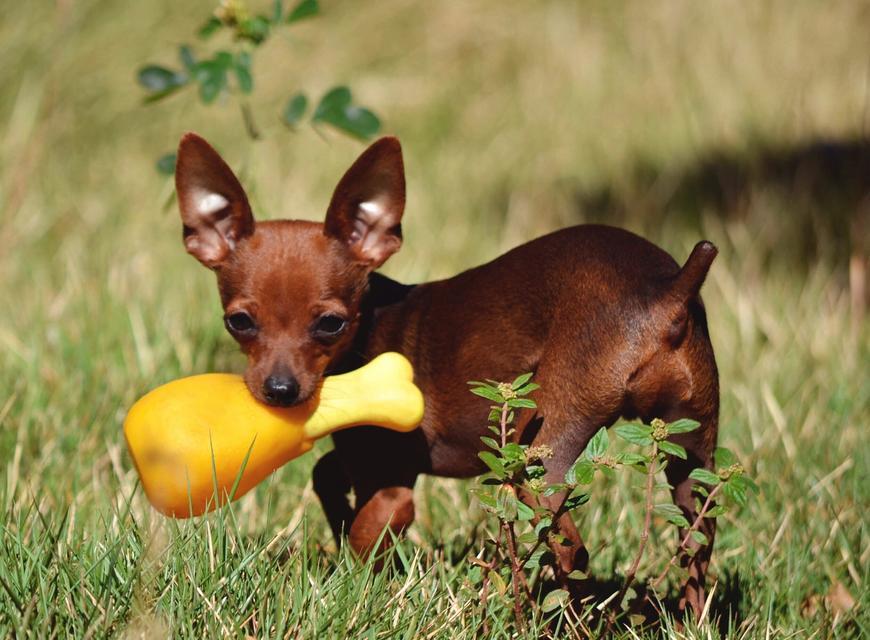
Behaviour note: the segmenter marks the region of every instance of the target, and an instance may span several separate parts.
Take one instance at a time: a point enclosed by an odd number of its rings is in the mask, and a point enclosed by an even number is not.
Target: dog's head
[[[289,406],[305,401],[313,394],[328,365],[347,349],[358,327],[360,302],[368,284],[368,276],[402,246],[401,223],[405,200],[405,183],[401,148],[397,138],[383,137],[365,150],[337,184],[323,223],[289,220],[255,222],[246,193],[230,168],[207,142],[191,132],[182,138],[178,151],[175,177],[186,250],[217,274],[226,327],[248,358],[245,382],[254,396],[270,405]]]

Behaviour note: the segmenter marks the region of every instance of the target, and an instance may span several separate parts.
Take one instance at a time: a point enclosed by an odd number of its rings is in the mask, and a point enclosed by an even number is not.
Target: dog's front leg
[[[401,535],[413,521],[415,516],[412,486],[387,486],[374,491],[370,496],[358,495],[358,505],[357,512],[349,533],[349,541],[353,549],[360,557],[365,558],[373,553],[379,555],[393,544],[391,535]],[[376,571],[384,567],[380,557],[375,564]],[[390,531],[384,531],[388,526]]]
[[[312,474],[313,487],[321,503],[337,545],[341,546],[342,536],[348,534],[354,518],[354,512],[349,503],[347,496],[351,489],[351,483],[337,451],[332,450],[319,459],[315,465]]]

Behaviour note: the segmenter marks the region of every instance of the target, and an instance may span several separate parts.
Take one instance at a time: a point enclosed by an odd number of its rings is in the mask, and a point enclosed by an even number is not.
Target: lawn
[[[192,521],[170,521],[151,510],[140,488],[120,431],[126,408],[145,391],[173,378],[208,371],[241,371],[245,364],[223,328],[214,277],[184,253],[171,179],[156,172],[154,161],[190,129],[210,139],[237,170],[260,218],[321,218],[338,177],[364,146],[327,128],[287,130],[277,118],[290,95],[302,88],[315,96],[343,82],[403,141],[408,184],[404,248],[383,271],[405,282],[446,277],[556,227],[603,221],[642,233],[682,261],[702,237],[721,249],[703,291],[722,382],[721,443],[736,452],[761,489],[756,499],[721,520],[708,584],[715,585],[706,619],[683,633],[702,638],[866,637],[870,631],[870,455],[870,332],[866,319],[870,176],[870,6],[863,2],[592,2],[501,0],[451,2],[322,0],[322,15],[281,31],[256,53],[253,110],[263,135],[256,143],[247,138],[233,98],[205,108],[190,90],[146,107],[134,75],[144,63],[176,64],[176,52],[214,8],[211,2],[61,0],[55,3],[6,3],[0,23],[0,308],[0,637],[105,637],[476,638],[483,618],[467,558],[479,552],[492,525],[469,492],[476,482],[425,478],[417,484],[417,522],[395,550],[396,572],[378,574],[333,543],[308,476],[317,455],[310,454],[285,467],[229,510]],[[643,515],[639,475],[596,482],[591,502],[578,513],[597,581],[618,585],[637,548]],[[676,548],[676,536],[659,521],[638,576],[655,576]],[[497,596],[487,614],[492,637],[515,637],[510,602]],[[583,625],[557,613],[554,621],[535,619],[524,636],[583,634]],[[618,629],[622,637],[669,637],[679,633],[667,617],[661,624]]]

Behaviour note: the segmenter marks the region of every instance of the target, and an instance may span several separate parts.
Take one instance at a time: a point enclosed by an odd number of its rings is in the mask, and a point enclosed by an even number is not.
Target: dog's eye
[[[242,337],[250,337],[257,333],[257,328],[251,316],[245,312],[236,312],[225,317],[225,324],[230,333]]]
[[[340,316],[331,314],[325,314],[317,319],[314,325],[312,332],[315,338],[327,341],[338,337],[345,329],[347,325],[347,321]]]

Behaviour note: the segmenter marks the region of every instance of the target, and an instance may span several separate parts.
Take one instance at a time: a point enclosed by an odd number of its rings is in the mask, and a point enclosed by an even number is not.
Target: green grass
[[[209,12],[210,3],[87,1],[9,4],[0,25],[5,59],[0,72],[0,395],[0,636],[472,638],[478,637],[482,614],[468,585],[468,555],[481,549],[486,521],[468,493],[473,483],[426,478],[417,485],[418,520],[396,552],[399,571],[379,574],[334,547],[308,477],[315,455],[293,462],[227,512],[192,522],[169,522],[151,510],[138,486],[120,431],[125,409],[147,389],[178,376],[213,370],[240,370],[244,364],[222,328],[213,278],[183,252],[170,184],[152,166],[190,128],[212,139],[243,177],[260,216],[320,218],[339,175],[362,147],[332,132],[286,132],[276,119],[283,102],[300,87],[316,94],[344,80],[405,144],[409,199],[403,251],[385,267],[404,282],[442,277],[495,256],[502,250],[559,226],[592,220],[610,221],[643,233],[682,260],[701,236],[722,249],[703,290],[723,386],[721,442],[736,451],[762,489],[757,501],[721,522],[709,584],[716,585],[708,617],[692,637],[774,638],[867,636],[870,598],[870,469],[866,440],[870,423],[870,332],[855,296],[868,249],[860,225],[867,178],[820,172],[824,189],[808,189],[801,148],[824,139],[839,149],[865,143],[870,120],[870,13],[858,2],[587,3],[486,0],[476,3],[324,2],[324,16],[270,42],[255,61],[258,89],[253,106],[266,139],[249,143],[233,103],[205,109],[187,94],[143,108],[133,72],[144,62],[174,63],[174,52]],[[635,480],[599,485],[580,518],[596,578],[606,584],[628,569],[643,518]],[[647,577],[663,565],[677,542],[656,522],[656,536],[639,574]],[[510,606],[498,600],[489,614],[494,638],[513,635]],[[838,615],[823,600],[836,584],[847,590],[855,604]],[[676,635],[667,619],[660,627],[624,631],[625,638]],[[776,158],[798,158],[796,169],[779,177]],[[535,638],[546,623],[537,620],[527,635]]]

